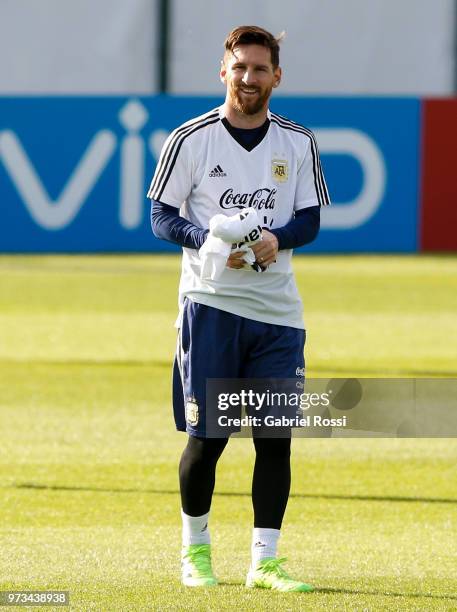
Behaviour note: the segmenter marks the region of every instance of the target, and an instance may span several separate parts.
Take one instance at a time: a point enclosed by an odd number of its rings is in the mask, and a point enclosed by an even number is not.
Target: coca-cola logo
[[[274,209],[275,201],[276,188],[261,188],[256,190],[252,193],[234,193],[233,188],[228,188],[222,195],[219,202],[221,208],[226,209],[231,209],[235,208],[242,209],[249,207],[252,207],[258,210],[264,209],[269,210]]]

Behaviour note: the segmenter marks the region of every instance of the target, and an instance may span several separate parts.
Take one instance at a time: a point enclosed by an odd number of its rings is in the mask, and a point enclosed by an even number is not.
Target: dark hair
[[[230,32],[227,37],[224,44],[226,52],[234,53],[232,52],[237,46],[245,44],[256,44],[270,49],[271,55],[271,60],[274,70],[279,66],[279,44],[284,36],[284,32],[282,33],[276,38],[269,32],[257,26],[239,26]]]

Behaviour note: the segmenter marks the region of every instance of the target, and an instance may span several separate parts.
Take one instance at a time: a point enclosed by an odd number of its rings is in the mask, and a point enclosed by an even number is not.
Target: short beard
[[[230,88],[230,99],[233,107],[239,112],[246,115],[254,115],[258,113],[263,109],[269,98],[271,94],[272,88],[267,89],[264,94],[257,98],[257,99],[245,104],[239,95],[239,88]]]

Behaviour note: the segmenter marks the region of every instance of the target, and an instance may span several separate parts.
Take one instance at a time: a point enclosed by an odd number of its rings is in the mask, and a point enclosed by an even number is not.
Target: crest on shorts
[[[198,424],[199,418],[199,408],[196,400],[193,398],[187,401],[185,410],[186,414],[186,420],[188,424],[194,427]]]
[[[287,160],[273,159],[271,163],[272,178],[276,182],[282,183],[287,181],[289,172],[288,169],[288,164]]]

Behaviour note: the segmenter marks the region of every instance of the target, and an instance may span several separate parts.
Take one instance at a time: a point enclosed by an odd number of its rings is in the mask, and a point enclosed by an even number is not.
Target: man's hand
[[[278,241],[275,235],[263,228],[262,233],[262,240],[250,247],[256,256],[256,262],[265,268],[276,261],[278,250]],[[244,267],[245,263],[243,259],[244,251],[236,251],[231,253],[227,261],[227,267],[234,269],[240,269]]]
[[[246,262],[242,259],[245,253],[244,251],[236,251],[231,253],[227,261],[227,267],[234,269],[241,269],[244,267],[245,263]]]
[[[263,267],[267,267],[276,261],[278,250],[278,241],[275,235],[263,228],[262,233],[262,240],[251,247],[256,257],[256,262]]]

